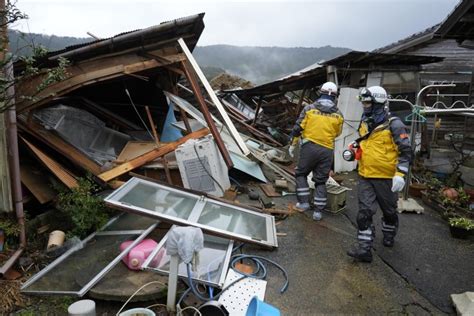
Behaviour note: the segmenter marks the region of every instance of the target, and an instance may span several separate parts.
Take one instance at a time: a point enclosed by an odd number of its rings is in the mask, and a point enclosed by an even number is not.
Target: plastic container
[[[94,301],[93,300],[85,299],[86,300],[81,300],[76,302],[72,304],[68,307],[68,315],[71,316],[96,316],[96,311],[95,309],[96,305]]]
[[[157,315],[151,310],[146,308],[134,308],[123,312],[118,315],[120,316],[153,316]]]
[[[48,244],[47,245],[47,249],[49,249],[59,247],[63,245],[65,238],[65,234],[64,232],[59,230],[55,230],[49,234]]]
[[[250,302],[249,306],[246,313],[246,316],[280,316],[280,312],[278,309],[271,305],[263,301],[259,300],[257,296],[254,296]]]
[[[156,248],[157,244],[154,240],[150,239],[144,239],[132,249],[130,251],[122,260],[126,264],[129,269],[134,270],[140,270],[143,263],[148,257],[152,251]],[[124,251],[133,241],[124,241],[120,246],[120,251]],[[157,255],[152,261],[151,265],[156,265],[160,259]]]

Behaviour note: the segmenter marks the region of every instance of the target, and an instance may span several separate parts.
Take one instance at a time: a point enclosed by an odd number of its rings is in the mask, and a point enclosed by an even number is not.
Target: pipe
[[[15,95],[14,85],[10,85],[6,92],[6,102],[9,103],[5,118],[6,119],[7,133],[8,153],[10,165],[12,188],[15,209],[18,223],[20,230],[20,247],[6,263],[0,268],[0,273],[3,274],[11,268],[26,247],[26,234],[22,196],[19,159],[16,113],[14,94]],[[10,60],[5,69],[5,74],[8,81],[12,83],[14,79],[13,72],[13,65]]]
[[[7,139],[9,147],[8,153],[9,157],[11,173],[13,194],[15,209],[20,229],[20,247],[26,247],[26,237],[24,217],[23,203],[20,172],[19,157],[17,130],[16,110],[14,97],[15,93],[14,87],[12,84],[7,90],[7,100],[10,100],[10,104],[8,108],[6,117],[7,123]],[[7,80],[13,81],[13,65],[11,61],[7,64],[6,73]]]

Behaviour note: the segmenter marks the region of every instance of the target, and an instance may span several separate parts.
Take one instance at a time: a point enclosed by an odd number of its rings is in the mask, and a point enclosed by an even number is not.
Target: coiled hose
[[[247,277],[255,278],[260,279],[265,279],[267,275],[267,270],[265,266],[261,261],[265,261],[276,266],[280,270],[281,270],[285,278],[285,282],[283,286],[280,290],[280,293],[284,293],[287,289],[289,285],[288,275],[285,269],[275,262],[267,258],[261,256],[240,254],[241,255],[236,255],[231,258],[231,268],[236,271],[243,275],[243,276],[235,280],[226,287],[222,289],[220,293],[212,297],[212,301],[213,300],[217,300],[220,295],[233,285],[243,279]],[[248,274],[238,271],[235,267],[235,263],[244,259],[252,261],[256,267],[256,271],[254,273]],[[191,276],[191,266],[190,262],[187,266],[187,275],[190,289],[197,298],[204,301],[209,301],[211,298],[202,296],[196,289]],[[179,301],[190,291],[188,289],[182,296]]]

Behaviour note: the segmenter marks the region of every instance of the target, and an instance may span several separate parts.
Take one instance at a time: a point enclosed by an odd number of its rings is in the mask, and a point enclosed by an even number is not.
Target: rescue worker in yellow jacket
[[[294,157],[294,151],[299,139],[301,138],[300,156],[295,173],[297,202],[296,207],[304,211],[311,209],[313,210],[313,219],[317,221],[321,220],[322,216],[322,212],[326,206],[327,200],[327,194],[325,184],[329,176],[333,160],[333,156],[334,142],[335,138],[341,134],[343,122],[343,116],[337,109],[335,101],[337,94],[337,86],[332,82],[325,82],[320,89],[320,97],[313,103],[306,106],[300,114],[292,130],[291,135],[292,143],[289,149],[290,156]],[[313,174],[313,180],[315,184],[313,208],[310,205],[310,189],[307,181],[307,177],[312,170]]]
[[[401,192],[405,184],[404,178],[407,173],[411,159],[411,151],[410,140],[404,123],[397,117],[390,117],[388,110],[388,97],[385,89],[378,85],[360,90],[359,99],[363,106],[363,114],[359,130],[360,138],[350,146],[349,150],[343,153],[344,159],[352,161],[355,155],[358,160],[358,171],[359,175],[358,190],[359,209],[357,217],[358,233],[357,237],[358,245],[346,253],[359,261],[372,262],[372,254],[371,250],[375,233],[372,218],[376,211],[377,203],[383,212],[382,223],[383,245],[387,247],[393,247],[395,238],[398,228],[397,204],[398,192]]]

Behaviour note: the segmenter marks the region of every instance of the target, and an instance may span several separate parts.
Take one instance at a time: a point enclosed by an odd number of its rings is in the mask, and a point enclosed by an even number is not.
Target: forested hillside
[[[348,52],[351,49],[327,46],[316,48],[310,48],[296,47],[292,48],[274,47],[246,47],[226,45],[197,46],[193,53],[207,77],[211,79],[224,71],[250,81],[256,85],[277,79],[302,69],[321,60],[327,60]],[[16,55],[29,55],[33,45],[43,45],[51,51],[59,50],[72,45],[93,41],[93,38],[82,38],[51,36],[31,33],[22,35],[20,32],[9,30],[10,44],[10,50]]]
[[[201,66],[212,66],[225,69],[229,73],[244,78],[252,82],[259,84],[277,79],[302,69],[321,60],[328,60],[351,50],[347,48],[338,48],[327,46],[316,48],[310,48],[296,47],[292,48],[274,47],[243,47],[227,45],[212,45],[195,48],[193,54]]]

